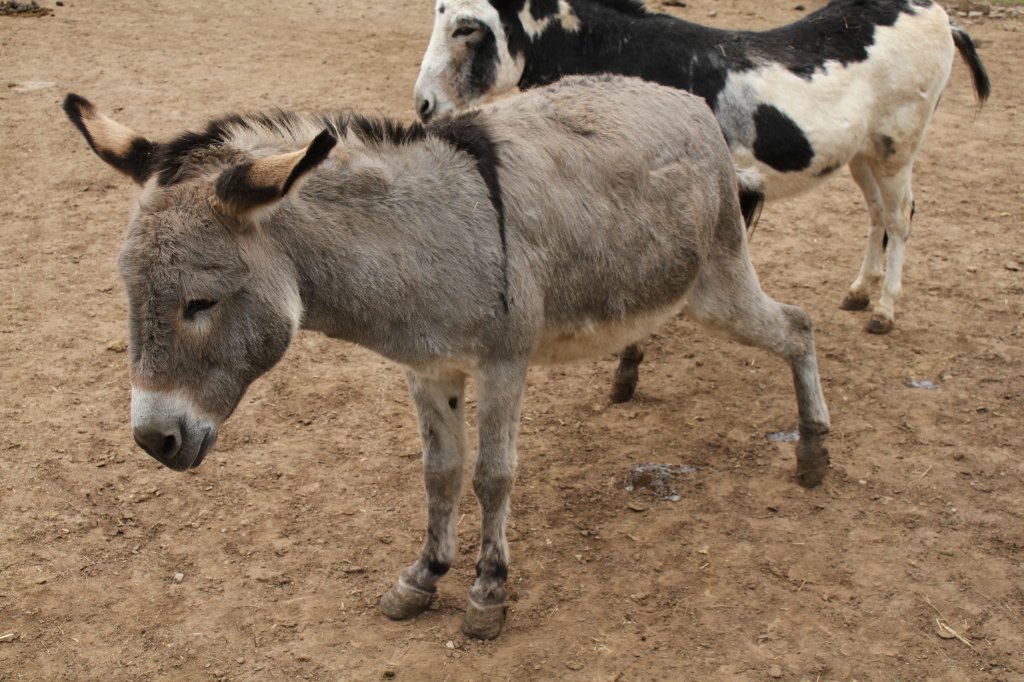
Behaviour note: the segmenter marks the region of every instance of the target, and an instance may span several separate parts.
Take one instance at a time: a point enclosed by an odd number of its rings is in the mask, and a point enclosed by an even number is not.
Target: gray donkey
[[[528,366],[534,362],[559,362],[605,354],[643,337],[681,307],[706,326],[785,358],[792,368],[799,412],[798,481],[808,487],[819,484],[827,467],[829,418],[818,375],[810,319],[801,309],[777,303],[762,292],[749,258],[735,171],[718,125],[704,101],[680,91],[617,76],[573,79],[427,126],[349,115],[302,116],[286,113],[226,117],[167,143],[153,143],[108,118],[83,98],[69,94],[64,109],[100,157],[144,186],[118,262],[128,296],[133,437],[143,449],[175,471],[199,466],[249,384],[279,361],[300,326],[365,346],[405,366],[420,425],[428,506],[427,535],[419,556],[379,602],[386,616],[405,620],[426,610],[456,554],[456,519],[467,450],[463,395],[468,376],[478,383],[479,450],[472,481],[481,509],[481,547],[462,630],[475,637],[495,638],[503,623],[509,549],[505,529],[516,464],[516,442]]]

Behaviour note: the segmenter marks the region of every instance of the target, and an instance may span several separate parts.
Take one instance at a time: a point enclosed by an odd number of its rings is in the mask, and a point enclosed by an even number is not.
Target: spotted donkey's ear
[[[72,93],[67,95],[63,104],[65,113],[82,134],[95,153],[102,159],[119,171],[129,176],[142,186],[154,171],[154,160],[157,144],[136,134],[128,128],[118,123],[101,112],[91,102],[80,96]]]
[[[297,182],[326,159],[338,141],[329,131],[323,130],[304,150],[265,157],[231,167],[222,173],[216,184],[217,197],[229,208],[237,213],[245,213],[254,209],[265,207],[283,198],[296,186]]]

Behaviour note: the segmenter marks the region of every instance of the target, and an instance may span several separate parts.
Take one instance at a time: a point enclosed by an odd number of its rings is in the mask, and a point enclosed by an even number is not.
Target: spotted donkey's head
[[[437,0],[434,27],[414,90],[414,105],[420,118],[424,120],[472,105],[516,88],[524,71],[526,49],[529,43],[554,23],[565,31],[578,31],[578,22],[567,0]]]

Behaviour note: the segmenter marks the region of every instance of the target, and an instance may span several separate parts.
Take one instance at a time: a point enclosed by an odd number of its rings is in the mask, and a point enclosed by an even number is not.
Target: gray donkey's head
[[[280,359],[298,327],[302,313],[295,274],[288,259],[274,245],[274,240],[260,238],[259,218],[296,187],[304,175],[327,157],[336,141],[326,130],[304,149],[255,158],[226,142],[233,125],[245,127],[243,119],[228,119],[210,124],[204,133],[188,133],[167,144],[152,143],[104,115],[83,97],[68,95],[63,108],[99,157],[144,187],[131,221],[118,263],[129,301],[129,330],[132,428],[135,441],[158,461],[178,471],[197,466],[216,440],[218,429],[236,407],[248,385]]]

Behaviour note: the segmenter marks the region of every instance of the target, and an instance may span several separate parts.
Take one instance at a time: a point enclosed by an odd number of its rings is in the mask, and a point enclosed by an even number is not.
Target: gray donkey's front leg
[[[394,619],[406,619],[416,616],[428,608],[435,597],[437,580],[447,572],[457,552],[457,517],[467,442],[464,414],[465,375],[459,373],[440,377],[425,378],[407,370],[408,384],[417,409],[423,452],[423,460],[428,509],[427,535],[418,559],[401,574],[396,585],[381,598],[380,607],[387,616]]]
[[[478,375],[479,452],[472,483],[481,508],[481,545],[476,569],[477,577],[469,592],[469,601],[462,629],[468,635],[482,639],[492,639],[498,635],[503,624],[505,612],[505,584],[508,574],[509,551],[506,535],[506,524],[516,465],[516,439],[519,428],[523,395],[525,387],[527,362],[512,362],[482,367]]]

